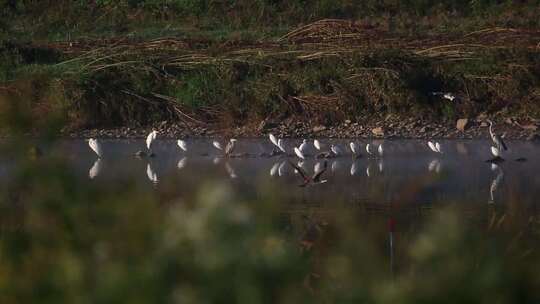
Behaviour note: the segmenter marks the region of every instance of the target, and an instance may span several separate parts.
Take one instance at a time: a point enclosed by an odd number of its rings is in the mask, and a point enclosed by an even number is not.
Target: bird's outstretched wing
[[[288,161],[291,166],[295,169],[296,169],[298,173],[299,173],[304,180],[304,182],[309,182],[310,180],[311,179],[307,176],[305,171],[301,168],[292,162],[290,161]]]
[[[323,167],[323,169],[321,171],[317,172],[313,175],[312,180],[315,182],[319,182],[322,175],[327,169],[327,161],[325,161]]]

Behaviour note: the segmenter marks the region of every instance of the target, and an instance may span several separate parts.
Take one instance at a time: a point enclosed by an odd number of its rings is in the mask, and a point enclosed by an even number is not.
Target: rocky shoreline
[[[152,129],[156,129],[160,134],[161,138],[218,137],[228,137],[247,138],[262,137],[270,133],[280,137],[298,138],[302,137],[319,138],[383,138],[387,139],[398,138],[423,139],[434,138],[457,139],[477,139],[489,137],[488,125],[483,116],[471,119],[464,118],[453,121],[435,121],[416,118],[390,115],[382,119],[362,120],[354,121],[346,120],[339,124],[330,126],[320,125],[315,125],[305,122],[288,119],[281,121],[267,120],[238,127],[232,127],[223,128],[218,125],[196,125],[163,121],[150,126],[144,127],[101,128],[81,130],[62,130],[62,136],[70,138],[144,138]],[[529,120],[525,122],[515,118],[508,118],[495,121],[495,129],[498,134],[502,134],[506,139],[529,140],[540,140],[540,120]]]

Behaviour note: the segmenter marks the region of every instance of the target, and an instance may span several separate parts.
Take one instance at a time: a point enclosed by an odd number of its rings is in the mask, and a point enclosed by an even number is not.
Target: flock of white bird
[[[494,144],[491,148],[491,152],[494,157],[493,161],[502,161],[503,151],[507,151],[507,147],[502,138],[493,131],[493,122],[488,119],[489,127],[489,133]],[[324,145],[318,139],[314,139],[312,143],[314,148],[320,152],[317,156],[322,158],[337,157],[342,156],[346,154],[345,150],[339,144],[331,144],[327,152],[323,151]],[[214,148],[224,153],[224,156],[231,156],[235,150],[237,139],[231,138],[225,146],[220,142],[215,139],[212,144]],[[142,157],[146,156],[151,157],[155,156],[152,146],[158,135],[158,131],[154,130],[147,135],[146,142],[147,151],[138,151],[136,155]],[[269,141],[278,149],[272,153],[275,155],[280,154],[289,155],[284,140],[269,133]],[[293,147],[291,156],[295,156],[301,159],[306,159],[308,156],[309,141],[304,138],[300,145]],[[365,145],[365,151],[369,157],[383,157],[384,153],[383,143],[377,146],[369,143]],[[103,157],[103,153],[101,145],[97,139],[92,138],[87,141],[89,145],[99,158]],[[349,149],[353,157],[361,157],[361,146],[355,142],[349,142]],[[443,154],[443,149],[439,142],[428,141],[427,146],[435,153]],[[188,152],[188,143],[184,140],[180,139],[176,141],[178,146],[184,152]]]
[[[299,146],[293,146],[291,150],[286,145],[283,139],[277,137],[269,133],[269,139],[272,145],[276,147],[270,154],[264,153],[268,156],[283,155],[300,159],[298,164],[289,163],[294,169],[295,173],[299,173],[303,179],[303,186],[327,182],[320,178],[322,174],[326,169],[326,161],[323,169],[320,162],[316,163],[314,169],[314,176],[309,176],[304,170],[302,161],[309,157],[324,158],[331,158],[344,156],[348,153],[345,148],[338,144],[334,144],[326,145],[316,138],[311,142],[304,138]],[[497,163],[504,160],[501,154],[508,149],[502,138],[493,132],[493,123],[488,119],[489,127],[489,132],[494,145],[490,148],[494,158],[487,160],[493,163]],[[95,177],[99,173],[100,167],[100,160],[103,156],[103,150],[101,144],[97,139],[92,138],[88,140],[89,147],[94,151],[98,158],[90,170],[89,174],[91,178]],[[378,168],[381,173],[383,169],[383,164],[384,148],[382,143],[378,145],[371,143],[367,143],[364,148],[369,158],[379,159]],[[223,157],[231,157],[235,156],[234,152],[237,140],[231,137],[225,144],[217,140],[212,141],[212,146],[221,153]],[[152,148],[154,143],[158,136],[157,130],[152,130],[148,135],[146,139],[146,151],[139,151],[134,154],[139,157],[152,157],[156,156]],[[362,157],[361,151],[363,147],[358,143],[353,141],[349,143],[348,148],[353,159]],[[284,161],[274,164],[270,171],[270,175],[282,175],[287,162]],[[439,154],[443,154],[443,149],[440,143],[435,141],[427,141],[427,147],[433,152]],[[156,174],[153,170],[149,162],[146,170],[149,179],[156,183],[158,179]],[[429,170],[439,172],[441,165],[437,158],[429,164]],[[189,151],[188,143],[180,138],[177,142],[178,147],[185,152]],[[227,163],[226,168],[232,178],[237,177],[234,169]],[[355,175],[357,170],[357,163],[353,162],[351,169],[351,175]],[[333,162],[331,167],[332,171],[337,170],[338,162]],[[178,164],[179,169],[185,165],[185,157]],[[367,177],[371,175],[371,168],[369,165],[366,170]],[[310,150],[317,151],[317,155],[308,155]],[[311,143],[315,150],[310,148]],[[288,150],[294,152],[289,154]]]

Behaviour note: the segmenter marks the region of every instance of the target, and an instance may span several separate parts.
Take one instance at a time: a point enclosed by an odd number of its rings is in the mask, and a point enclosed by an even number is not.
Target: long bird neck
[[[494,135],[492,127],[493,127],[493,123],[490,122],[489,131],[491,136],[493,137]]]

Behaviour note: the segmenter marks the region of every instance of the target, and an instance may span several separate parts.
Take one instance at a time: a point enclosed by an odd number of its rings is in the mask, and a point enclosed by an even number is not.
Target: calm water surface
[[[210,140],[190,140],[188,153],[181,151],[173,140],[159,140],[153,144],[157,157],[141,160],[133,156],[136,151],[144,149],[144,140],[102,140],[104,157],[99,161],[84,140],[65,141],[44,151],[45,154],[52,154],[64,158],[69,167],[81,178],[93,183],[114,183],[119,180],[136,179],[138,187],[157,188],[163,183],[180,181],[177,188],[180,194],[191,189],[181,184],[182,179],[190,185],[219,180],[230,184],[237,194],[252,198],[257,198],[257,186],[264,185],[276,186],[277,194],[291,203],[310,204],[331,204],[336,201],[351,203],[378,204],[382,205],[404,200],[415,204],[428,205],[443,201],[473,204],[504,204],[510,200],[517,199],[523,204],[533,206],[540,193],[539,162],[540,146],[531,142],[513,141],[508,143],[510,150],[505,156],[507,161],[496,166],[484,161],[491,157],[489,140],[458,140],[440,141],[444,154],[436,154],[430,151],[424,141],[408,140],[384,140],[385,156],[378,159],[370,159],[362,149],[362,157],[354,161],[350,154],[328,160],[328,169],[324,176],[329,182],[313,187],[299,188],[300,178],[289,164],[288,160],[295,162],[311,174],[317,164],[322,167],[324,161],[310,157],[301,163],[297,157],[263,157],[258,155],[273,150],[268,140],[242,139],[237,144],[236,152],[251,154],[246,157],[229,159],[221,157],[220,152],[213,147]],[[348,140],[323,140],[323,144],[337,143],[348,147]],[[300,140],[286,140],[289,149],[299,144]],[[9,179],[9,164],[5,162],[3,177]],[[513,161],[519,157],[527,158],[526,162]],[[309,155],[317,153],[311,145]],[[384,141],[375,141],[376,146]]]

